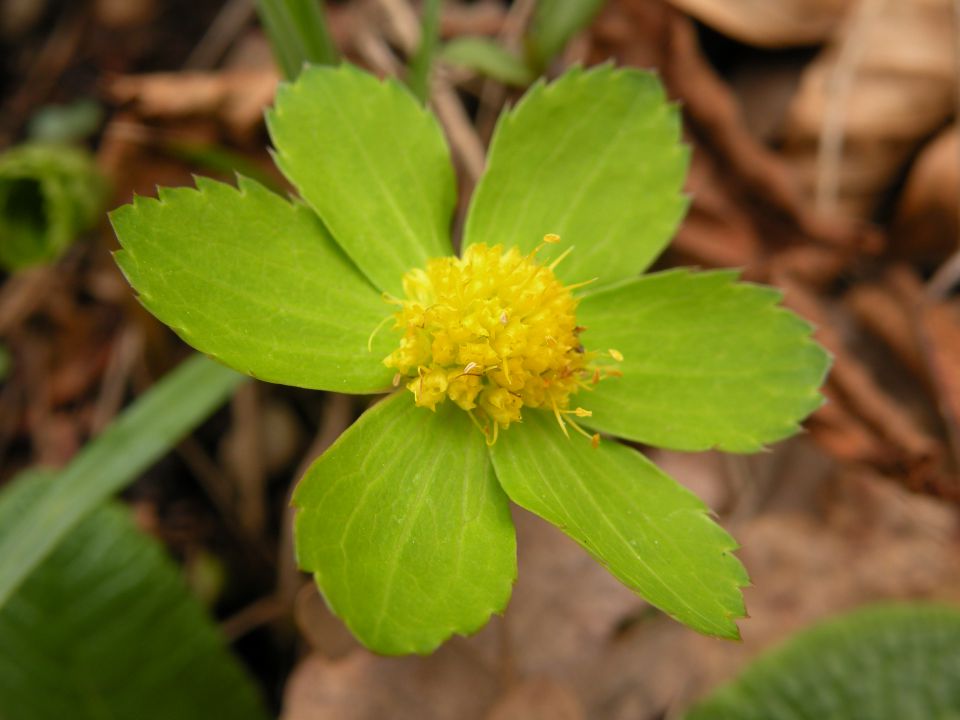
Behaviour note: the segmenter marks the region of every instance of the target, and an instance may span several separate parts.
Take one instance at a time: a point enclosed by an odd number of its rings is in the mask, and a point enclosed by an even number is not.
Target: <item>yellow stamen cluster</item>
[[[566,433],[566,423],[583,432],[570,416],[587,417],[591,412],[578,407],[569,410],[570,396],[589,381],[598,382],[602,369],[591,364],[596,355],[585,351],[578,336],[585,329],[577,326],[575,315],[577,301],[570,292],[574,286],[563,286],[552,272],[563,256],[547,267],[536,262],[536,250],[526,256],[514,247],[504,252],[502,245],[474,244],[461,257],[447,257],[430,260],[425,269],[413,269],[402,278],[406,300],[387,299],[401,307],[395,315],[397,329],[404,333],[398,348],[383,360],[386,366],[398,369],[395,384],[405,380],[418,405],[432,410],[447,397],[470,414],[492,443],[500,429],[520,420],[523,406],[551,409]],[[547,235],[544,243],[558,242],[558,236]],[[610,351],[611,358],[622,359],[617,351]]]

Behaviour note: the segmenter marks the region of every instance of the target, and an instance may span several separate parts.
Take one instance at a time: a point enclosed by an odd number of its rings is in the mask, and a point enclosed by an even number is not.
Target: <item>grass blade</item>
[[[125,411],[97,438],[86,446],[67,467],[58,473],[57,479],[39,499],[20,515],[0,540],[0,608],[4,605],[24,580],[73,528],[111,496],[131,482],[145,469],[162,456],[186,433],[203,420],[227,398],[245,377],[202,356],[195,356],[185,362],[159,382]]]

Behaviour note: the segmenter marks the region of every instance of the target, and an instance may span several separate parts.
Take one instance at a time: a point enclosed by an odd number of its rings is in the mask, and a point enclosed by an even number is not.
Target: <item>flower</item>
[[[538,83],[500,120],[465,222],[462,253],[454,255],[448,230],[456,196],[452,166],[437,120],[394,80],[382,81],[348,66],[306,69],[296,82],[282,87],[268,121],[277,163],[302,198],[289,202],[244,177],[236,188],[199,178],[196,189],[161,190],[158,201],[140,198],[111,215],[121,246],[116,259],[146,307],[199,350],[262,380],[325,390],[391,394],[374,405],[313,464],[295,491],[297,560],[313,574],[329,605],[367,646],[384,653],[429,652],[453,633],[472,633],[506,605],[516,573],[516,546],[508,499],[562,528],[623,582],[662,610],[700,632],[736,638],[746,572],[732,553],[737,545],[711,518],[702,503],[633,448],[600,435],[675,449],[753,451],[792,433],[821,400],[818,391],[829,361],[803,321],[779,306],[777,292],[737,281],[736,273],[676,270],[640,276],[669,240],[687,205],[681,190],[687,162],[676,113],[652,73],[606,67],[572,70],[551,84]]]
[[[589,436],[570,416],[589,417],[592,413],[580,407],[569,409],[570,397],[581,388],[592,390],[585,381],[599,382],[602,376],[619,373],[596,362],[596,353],[586,351],[579,337],[584,328],[577,326],[575,312],[577,302],[571,291],[590,282],[564,286],[552,272],[564,255],[545,266],[538,263],[535,256],[543,245],[561,242],[559,236],[548,232],[540,246],[524,256],[516,247],[506,250],[481,243],[469,247],[462,258],[450,257],[431,260],[425,269],[412,269],[402,279],[406,300],[388,299],[402,308],[396,315],[396,327],[404,333],[399,346],[383,362],[398,370],[394,384],[407,377],[406,387],[413,393],[416,405],[432,410],[447,398],[467,413],[492,445],[500,431],[521,420],[522,407],[551,409],[565,435],[568,424],[597,444],[600,435]],[[613,348],[607,352],[616,361],[624,358]]]

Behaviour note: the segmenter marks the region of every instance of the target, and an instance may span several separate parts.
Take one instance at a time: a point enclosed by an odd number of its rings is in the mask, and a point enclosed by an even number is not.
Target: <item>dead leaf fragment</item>
[[[668,0],[673,5],[722,33],[748,44],[764,47],[779,47],[814,44],[827,40],[835,31],[837,24],[846,14],[853,0]]]
[[[581,720],[586,717],[579,701],[573,693],[561,685],[546,678],[532,678],[519,684],[506,693],[490,712],[485,720]]]
[[[891,234],[891,248],[899,258],[914,262],[924,269],[936,268],[953,252],[958,249],[958,202],[960,196],[960,134],[955,125],[944,130],[925,146],[911,168],[904,190],[899,200]]]
[[[364,650],[357,650],[343,659],[332,661],[319,654],[311,655],[296,668],[286,687],[282,720],[379,720],[384,717],[393,720],[480,720],[496,698],[498,679],[463,646],[462,640],[455,640],[443,646],[432,656],[395,658],[379,657]]]
[[[227,129],[239,139],[246,139],[261,124],[264,110],[272,102],[279,79],[275,69],[202,73],[198,72],[164,73],[120,76],[108,81],[105,92],[116,103],[130,104],[140,117],[151,119],[172,119],[194,117],[216,117],[222,120]]]
[[[949,0],[861,0],[855,11],[851,12],[838,36],[805,71],[799,90],[791,105],[785,135],[785,152],[809,200],[816,199],[822,213],[864,218],[873,214],[881,197],[919,144],[951,116],[954,104],[954,50],[956,42],[952,6]]]

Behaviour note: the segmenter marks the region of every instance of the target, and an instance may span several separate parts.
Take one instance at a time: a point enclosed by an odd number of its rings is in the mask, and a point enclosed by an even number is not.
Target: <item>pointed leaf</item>
[[[687,170],[688,152],[680,143],[680,120],[676,108],[667,102],[660,82],[652,73],[606,65],[586,71],[575,68],[550,85],[535,84],[515,109],[501,116],[491,145],[487,168],[475,193],[466,223],[464,245],[480,242],[533,249],[548,232],[561,235],[562,243],[541,249],[541,259],[551,259],[572,245],[576,250],[557,267],[557,275],[567,282],[578,282],[597,277],[604,283],[635,275],[646,268],[668,243],[685,209],[686,201],[680,192]]]
[[[748,582],[745,571],[732,552],[737,547],[733,539],[711,520],[703,503],[637,452],[612,441],[604,441],[596,448],[580,436],[564,437],[552,415],[541,411],[526,411],[523,424],[512,426],[500,435],[491,452],[498,480],[512,501],[556,525],[585,548],[616,577],[661,610],[700,632],[730,638],[739,637],[734,619],[745,615],[740,588]]]
[[[577,312],[578,321],[587,328],[582,337],[587,348],[605,351],[611,347],[623,353],[622,378],[606,378],[579,401],[594,414],[584,422],[596,429],[655,446],[684,450],[701,450],[713,447],[735,452],[750,452],[797,432],[799,422],[822,403],[818,391],[830,363],[826,352],[810,338],[810,325],[778,304],[781,295],[772,288],[736,282],[736,273],[727,271],[697,273],[679,270],[650,275],[583,297]]]
[[[307,68],[293,84],[282,85],[267,120],[279,167],[319,215],[348,255],[376,286],[395,295],[402,296],[401,276],[407,270],[423,266],[428,258],[451,254],[450,225],[455,199],[455,180],[446,144],[436,119],[395,79],[380,80],[346,63],[336,68]]]
[[[224,646],[224,640],[196,599],[189,594],[177,570],[160,545],[137,530],[125,509],[111,503],[85,518],[31,575],[0,613],[0,716],[7,718],[94,720],[117,718],[199,720],[214,717],[258,719],[267,717],[253,684]],[[29,514],[31,506],[58,482],[42,473],[25,473],[0,495],[0,539],[19,515]]]
[[[146,308],[199,350],[240,371],[266,381],[341,392],[368,393],[388,388],[392,374],[381,362],[394,346],[388,332],[378,334],[372,352],[366,348],[370,334],[390,312],[378,293],[343,254],[311,210],[300,204],[292,204],[252,181],[241,178],[239,188],[199,177],[196,188],[161,189],[159,200],[141,198],[111,213],[111,220],[122,247],[115,258]]]
[[[686,716],[690,720],[860,720],[901,720],[907,718],[956,718],[960,704],[960,614],[955,607],[931,605],[891,605],[869,607],[820,624],[795,636],[782,646],[750,665],[736,681],[720,689]]]
[[[370,409],[309,470],[296,490],[296,546],[300,567],[312,571],[329,604],[366,646],[381,653],[427,653],[454,633],[467,634],[475,631],[507,603],[516,574],[515,537],[506,498],[494,478],[484,439],[463,411],[448,402],[438,407],[436,413],[415,406],[408,392],[399,392]]]

